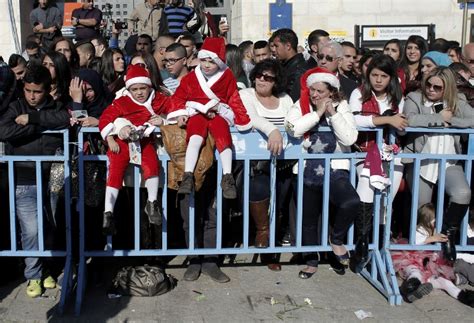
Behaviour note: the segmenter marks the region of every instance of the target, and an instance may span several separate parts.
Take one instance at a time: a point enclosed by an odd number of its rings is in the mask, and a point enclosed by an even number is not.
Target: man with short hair
[[[62,129],[69,127],[69,113],[66,107],[59,101],[54,101],[49,94],[52,81],[48,69],[41,65],[34,65],[28,68],[24,78],[24,98],[14,101],[0,118],[0,141],[6,141],[6,155],[32,156],[45,155],[54,155],[63,145],[62,135],[52,134],[42,134],[42,131]],[[48,184],[50,169],[50,163],[42,163],[42,182],[36,176],[36,168],[34,162],[17,162],[15,166],[15,202],[16,213],[21,231],[21,244],[23,250],[38,250],[39,243],[38,236],[37,185]],[[25,260],[24,276],[28,281],[26,294],[30,297],[37,297],[41,295],[44,288],[48,289],[56,287],[55,279],[44,272],[41,259],[28,256]],[[43,187],[43,192],[47,192],[47,187]],[[45,226],[49,224],[55,228],[53,224],[45,222]],[[45,207],[49,206],[44,202]]]
[[[469,43],[464,46],[463,51],[463,63],[466,64],[469,68],[471,73],[471,77],[469,81],[473,86],[474,84],[474,77],[473,79],[474,73],[474,43]]]
[[[76,44],[76,52],[78,53],[79,59],[79,67],[82,68],[88,68],[89,63],[90,63],[95,56],[95,49],[92,43],[90,42],[82,42]]]
[[[253,48],[253,53],[254,61],[256,64],[266,59],[267,59],[271,58],[271,54],[270,49],[268,42],[264,40],[260,40],[260,41],[255,42]]]
[[[145,2],[137,4],[128,19],[128,28],[129,34],[134,34],[135,29],[134,24],[136,27],[136,31],[139,35],[144,33],[152,37],[152,43],[156,41],[159,35],[160,26],[162,13],[162,9],[159,4],[160,0],[145,0]]]
[[[188,64],[194,59],[194,55],[196,52],[196,45],[194,37],[190,35],[184,35],[179,38],[179,43],[184,46],[186,50],[187,64]]]
[[[312,56],[307,60],[308,66],[309,68],[313,68],[318,66],[317,57],[317,55],[319,51],[319,47],[326,43],[330,40],[329,37],[329,33],[324,30],[320,29],[316,29],[309,34],[308,38],[309,54]]]
[[[22,81],[26,71],[27,65],[27,61],[20,55],[16,54],[12,54],[9,59],[8,64],[14,73],[17,81]]]
[[[341,89],[344,94],[349,99],[352,92],[357,86],[357,83],[350,79],[339,75],[338,70],[340,64],[343,56],[343,50],[342,46],[338,43],[334,41],[330,41],[324,45],[320,48],[318,56],[318,60],[319,66],[324,68],[328,70],[333,73],[337,74],[341,85]]]
[[[178,43],[174,43],[167,47],[165,52],[163,61],[166,69],[170,75],[170,77],[163,80],[164,85],[172,92],[174,93],[179,85],[182,78],[189,72],[187,67],[186,52],[186,48],[182,45]]]
[[[73,10],[72,15],[72,24],[75,28],[76,38],[75,36],[76,41],[89,40],[96,37],[100,35],[99,27],[102,20],[102,11],[94,7],[94,0],[81,0],[82,6]]]
[[[350,79],[357,83],[358,81],[356,77],[353,72],[353,66],[357,57],[357,52],[356,48],[354,44],[348,41],[341,42],[343,53],[343,55],[338,68],[339,75]]]
[[[92,39],[91,42],[95,49],[95,57],[102,57],[102,56],[104,52],[108,47],[108,44],[105,38],[101,36],[99,36]]]
[[[162,79],[165,79],[169,77],[169,73],[165,70],[165,67],[163,62],[164,56],[165,51],[167,47],[175,42],[175,38],[173,36],[169,35],[160,35],[155,45],[155,48],[153,54],[155,60],[160,70],[160,73],[162,77]]]
[[[254,67],[253,56],[253,42],[249,40],[247,40],[239,44],[239,49],[241,52],[243,60],[242,65],[244,71],[246,75],[248,80],[249,80],[249,76],[251,71]]]
[[[300,78],[308,68],[306,62],[302,53],[297,53],[298,39],[296,33],[290,29],[283,28],[278,30],[273,33],[271,38],[275,47],[275,54],[277,59],[282,62],[285,75],[287,75],[287,87],[286,91],[296,103],[300,96]]]
[[[25,49],[27,57],[27,61],[39,61],[40,57],[40,47],[38,43],[34,41],[27,41],[25,45]]]
[[[135,47],[137,52],[150,53],[151,55],[152,51],[152,42],[153,44],[152,38],[148,35],[146,34],[142,34],[138,36],[137,42]]]
[[[51,6],[49,0],[38,0],[38,7],[32,10],[30,14],[30,22],[33,32],[41,38],[42,44],[45,48],[49,47],[55,37],[61,36],[61,31],[63,20],[62,14],[60,10],[55,6]]]

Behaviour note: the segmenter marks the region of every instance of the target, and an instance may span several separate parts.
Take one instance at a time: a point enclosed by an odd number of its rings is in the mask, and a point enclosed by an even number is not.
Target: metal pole
[[[466,0],[464,2],[463,14],[462,33],[462,37],[461,44],[463,47],[466,43],[467,26],[468,12],[468,1]]]

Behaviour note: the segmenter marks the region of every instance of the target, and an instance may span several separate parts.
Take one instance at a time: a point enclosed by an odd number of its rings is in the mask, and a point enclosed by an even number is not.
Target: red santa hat
[[[325,69],[320,67],[317,67],[313,69],[311,74],[309,74],[306,80],[306,84],[309,88],[312,84],[319,82],[324,82],[339,90],[340,86],[340,84],[339,80],[335,74]]]
[[[127,72],[124,81],[125,79],[125,85],[127,89],[131,86],[135,84],[145,84],[152,87],[152,83],[148,72],[145,68],[138,65],[130,65],[127,70]]]
[[[382,191],[392,183],[385,173],[382,167],[382,162],[380,152],[378,147],[375,143],[368,149],[364,164],[363,169],[360,175],[369,178],[370,185]]]
[[[201,59],[206,58],[210,58],[222,69],[224,69],[228,66],[224,63],[226,62],[226,57],[225,42],[223,38],[219,37],[207,37],[204,41],[203,45],[198,53],[198,58]]]

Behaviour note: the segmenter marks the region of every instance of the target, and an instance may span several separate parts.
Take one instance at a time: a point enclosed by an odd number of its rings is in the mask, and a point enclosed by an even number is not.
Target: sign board
[[[273,31],[283,28],[288,28],[292,29],[292,4],[288,4],[285,0],[277,0],[276,3],[269,3],[270,21],[270,30]]]
[[[417,35],[422,37],[425,39],[429,39],[429,35],[430,25],[409,25],[387,26],[373,26],[361,26],[362,30],[361,29],[362,42],[385,42],[391,39],[407,40],[411,35]]]
[[[77,8],[80,8],[82,5],[82,3],[72,2],[74,3],[64,3],[63,27],[72,27],[72,20],[71,22],[72,15],[72,11]]]

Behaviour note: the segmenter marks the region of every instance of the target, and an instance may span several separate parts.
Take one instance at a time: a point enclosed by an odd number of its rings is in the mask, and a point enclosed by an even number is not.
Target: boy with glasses
[[[170,76],[169,78],[163,80],[164,85],[172,92],[174,93],[178,87],[182,78],[188,74],[186,51],[185,47],[179,43],[174,43],[166,48],[163,61],[164,65]]]

